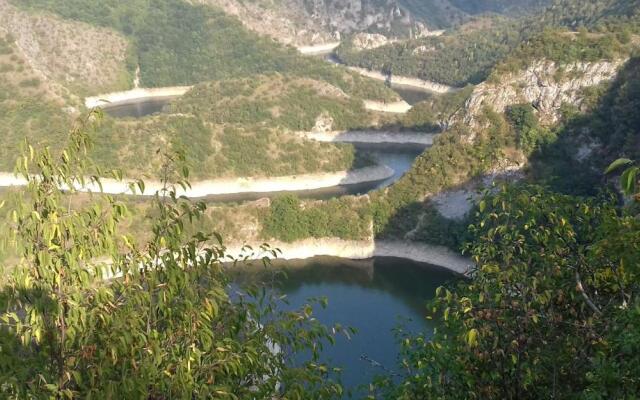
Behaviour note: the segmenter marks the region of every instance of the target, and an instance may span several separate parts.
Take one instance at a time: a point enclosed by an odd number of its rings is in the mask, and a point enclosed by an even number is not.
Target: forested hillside
[[[301,57],[294,49],[284,47],[267,38],[259,36],[245,29],[237,19],[228,16],[219,9],[203,5],[193,5],[180,0],[159,0],[151,2],[140,0],[128,2],[88,0],[55,1],[51,0],[14,1],[16,6],[35,11],[47,10],[66,18],[115,29],[130,39],[132,46],[129,67],[133,76],[136,65],[140,67],[141,85],[147,87],[189,85],[209,80],[248,76],[252,74],[272,72],[286,72],[328,81],[353,94],[372,99],[387,99],[394,96],[382,85],[363,80],[354,75],[350,77],[318,60]]]
[[[547,29],[584,27],[601,32],[613,31],[628,34],[639,29],[640,8],[635,2],[606,0],[591,2],[573,2],[569,0],[558,0],[544,10],[529,16],[517,17],[491,17],[469,23],[452,32],[441,37],[399,42],[371,50],[357,50],[348,42],[344,42],[337,51],[338,58],[348,64],[392,74],[414,76],[427,80],[457,86],[462,86],[468,83],[479,83],[486,78],[494,65],[522,43]]]

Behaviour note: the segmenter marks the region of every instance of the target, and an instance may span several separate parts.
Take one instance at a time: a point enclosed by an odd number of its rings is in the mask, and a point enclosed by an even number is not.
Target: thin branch
[[[602,315],[602,314],[601,310],[597,307],[589,297],[583,287],[583,285],[578,271],[576,271],[575,276],[577,287],[577,289],[581,294],[588,306],[598,315]]]

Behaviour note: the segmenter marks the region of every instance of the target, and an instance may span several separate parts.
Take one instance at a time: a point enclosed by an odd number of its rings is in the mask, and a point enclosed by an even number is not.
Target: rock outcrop
[[[362,0],[256,0],[252,1],[232,0],[188,0],[195,4],[207,4],[222,8],[226,13],[236,16],[247,28],[264,35],[270,36],[282,43],[306,48],[315,45],[339,41],[344,34],[372,31],[388,33],[402,31],[408,35],[414,26],[418,26],[413,15],[406,8],[399,6],[396,0],[380,0],[376,1]],[[418,32],[429,32],[423,23]]]
[[[369,50],[377,48],[393,42],[394,41],[387,38],[387,37],[381,34],[367,33],[359,33],[353,36],[352,43],[353,47],[358,50]]]
[[[542,124],[550,125],[558,121],[562,104],[569,104],[579,108],[583,106],[585,88],[592,87],[613,79],[616,75],[624,60],[615,61],[577,62],[562,66],[552,61],[537,61],[522,71],[501,77],[498,82],[486,82],[477,86],[462,110],[454,116],[454,120],[462,120],[466,125],[475,126],[485,107],[491,107],[494,111],[502,113],[510,106],[517,104],[530,103],[538,112],[538,116]]]

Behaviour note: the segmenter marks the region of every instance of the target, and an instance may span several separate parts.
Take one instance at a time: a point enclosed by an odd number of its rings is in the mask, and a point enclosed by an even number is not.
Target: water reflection
[[[163,112],[164,107],[170,103],[175,97],[163,97],[161,98],[156,98],[134,101],[121,104],[109,105],[103,108],[107,114],[115,118],[140,118],[144,116],[155,114]]]

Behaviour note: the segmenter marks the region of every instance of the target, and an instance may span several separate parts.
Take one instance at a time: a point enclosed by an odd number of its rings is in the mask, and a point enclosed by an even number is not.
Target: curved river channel
[[[399,370],[396,363],[400,348],[393,330],[402,325],[407,332],[431,334],[435,322],[425,319],[425,303],[434,296],[436,287],[457,278],[455,274],[440,268],[401,259],[381,258],[359,261],[334,258],[316,258],[302,261],[279,261],[271,267],[246,266],[236,267],[232,272],[236,287],[241,287],[245,284],[257,284],[286,295],[287,303],[279,303],[278,307],[283,310],[297,309],[311,298],[327,297],[329,305],[324,309],[316,306],[314,314],[321,323],[355,328],[358,332],[350,338],[339,336],[334,346],[326,345],[322,353],[323,361],[343,369],[341,380],[347,392],[355,398],[363,398],[366,394],[365,386],[377,375],[392,374]],[[391,146],[386,145],[356,145],[356,150],[367,153],[379,163],[394,169],[394,175],[386,180],[358,185],[342,186],[305,192],[295,192],[301,197],[328,198],[346,194],[360,194],[390,185],[410,169],[416,157],[424,151],[424,147]],[[142,101],[105,108],[106,113],[118,118],[136,118],[160,112],[171,98]],[[211,200],[234,201],[251,200],[276,194],[246,194],[217,197]],[[413,103],[424,99],[429,95],[412,90],[397,90],[405,100]]]
[[[424,150],[425,146],[415,144],[399,145],[382,143],[378,144],[355,143],[356,152],[364,153],[378,163],[390,167],[394,172],[393,176],[383,180],[357,184],[343,185],[319,189],[296,191],[296,195],[301,198],[326,199],[349,194],[358,195],[389,186],[410,169],[414,161]],[[172,97],[159,98],[138,100],[116,105],[104,107],[104,111],[109,115],[116,118],[140,118],[145,116],[163,112],[164,107],[172,101]],[[230,202],[255,200],[266,197],[272,197],[284,192],[273,192],[271,193],[243,193],[208,196],[207,200],[218,201],[226,201]],[[429,94],[412,90],[398,89],[399,95],[419,101]]]

